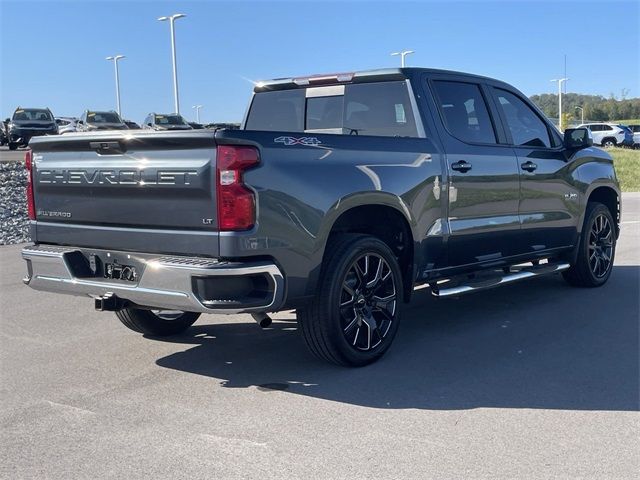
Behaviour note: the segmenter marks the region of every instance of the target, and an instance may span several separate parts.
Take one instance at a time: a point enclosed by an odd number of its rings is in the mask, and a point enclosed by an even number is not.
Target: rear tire
[[[376,237],[356,234],[347,234],[339,237],[327,246],[327,255],[316,295],[310,304],[298,310],[297,317],[301,332],[308,347],[318,358],[335,364],[347,366],[363,366],[378,360],[389,348],[396,334],[400,319],[401,296],[403,291],[401,270],[394,254],[388,246]]]
[[[562,273],[564,278],[570,285],[589,288],[598,287],[604,285],[611,275],[615,254],[616,240],[615,223],[610,211],[605,205],[597,202],[589,202],[587,206],[585,218],[575,263],[567,270]]]
[[[616,147],[617,143],[615,139],[611,138],[607,138],[602,141],[602,146],[605,148],[609,148]]]
[[[155,311],[132,308],[126,308],[116,312],[116,315],[123,324],[128,328],[139,333],[152,336],[167,336],[181,333],[190,327],[199,317],[201,313],[189,312],[167,311]]]

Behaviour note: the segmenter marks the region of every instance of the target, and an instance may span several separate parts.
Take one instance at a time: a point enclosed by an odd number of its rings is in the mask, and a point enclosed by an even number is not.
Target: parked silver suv
[[[591,131],[593,138],[593,143],[604,147],[627,146],[633,145],[633,135],[629,129],[625,126],[611,123],[591,123],[581,125],[576,128],[587,128]]]

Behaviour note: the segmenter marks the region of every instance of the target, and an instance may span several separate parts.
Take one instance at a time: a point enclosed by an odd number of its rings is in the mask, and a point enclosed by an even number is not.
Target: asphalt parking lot
[[[381,363],[357,370],[328,366],[311,357],[298,334],[292,313],[280,313],[272,328],[262,332],[249,316],[203,316],[185,335],[165,340],[145,338],[124,328],[111,313],[95,313],[89,299],[34,292],[21,284],[24,269],[19,246],[0,247],[0,292],[1,425],[0,478],[335,478],[567,478],[636,479],[640,470],[639,359],[640,194],[624,194],[623,228],[613,274],[605,288],[589,290],[569,288],[558,275],[455,299],[434,299],[423,289],[406,310],[395,344]]]
[[[12,151],[9,150],[8,146],[0,146],[0,162],[9,161],[18,161],[24,159],[25,149],[19,149]]]

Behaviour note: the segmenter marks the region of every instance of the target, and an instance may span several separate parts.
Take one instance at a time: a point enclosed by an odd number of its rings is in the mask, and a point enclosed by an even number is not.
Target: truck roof
[[[439,69],[412,67],[406,67],[404,68],[389,68],[360,71],[322,74],[317,74],[294,77],[286,77],[260,81],[254,83],[254,91],[256,93],[265,91],[291,89],[319,85],[347,83],[353,83],[396,80],[404,80],[418,73],[425,73],[440,74],[460,76],[485,80],[489,80],[500,83],[505,83],[495,79],[484,76],[463,72]]]

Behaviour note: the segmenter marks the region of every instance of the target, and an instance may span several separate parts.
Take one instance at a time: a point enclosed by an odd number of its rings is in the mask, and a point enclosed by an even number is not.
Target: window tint
[[[457,138],[465,142],[474,143],[496,143],[495,132],[482,94],[478,85],[469,83],[442,81],[435,81],[434,85],[441,113],[447,130]]]
[[[405,81],[394,81],[344,85],[344,95],[318,96],[307,98],[305,89],[287,90],[271,92],[260,92],[255,95],[246,123],[246,130],[292,131],[336,129],[347,135],[398,136],[417,137],[417,131],[407,85]]]
[[[602,130],[605,131],[609,131],[614,129],[609,125],[602,125]]]
[[[395,136],[418,137],[417,129],[406,82],[402,81],[395,81],[391,82],[383,82],[356,84],[347,85],[345,89],[344,112],[344,134],[351,134],[381,136]]]
[[[305,100],[305,89],[298,89],[296,90],[287,90],[255,93],[246,124],[246,129],[251,130],[282,131],[303,131],[303,112]]]
[[[52,121],[53,119],[49,111],[42,109],[17,109],[14,113],[12,120],[15,121]]]
[[[89,112],[87,115],[87,122],[92,123],[122,123],[122,121],[118,115],[114,112]]]
[[[342,95],[336,96],[315,97],[307,99],[306,122],[306,130],[321,129],[331,129],[342,128],[343,120],[343,101],[344,97]]]
[[[496,89],[498,104],[502,110],[511,134],[514,145],[541,147],[551,147],[551,143],[547,126],[537,114],[523,101],[512,93],[500,89]]]

